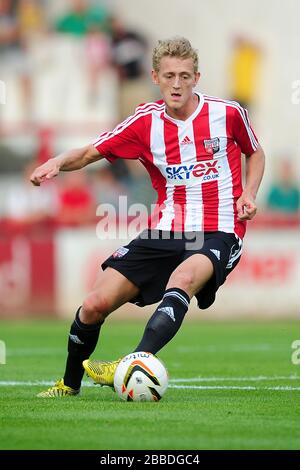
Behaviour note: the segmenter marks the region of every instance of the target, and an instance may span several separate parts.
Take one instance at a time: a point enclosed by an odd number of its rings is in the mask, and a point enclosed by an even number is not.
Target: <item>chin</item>
[[[181,109],[183,105],[183,103],[179,102],[175,102],[172,100],[170,100],[167,104],[168,107],[172,109],[177,110]]]

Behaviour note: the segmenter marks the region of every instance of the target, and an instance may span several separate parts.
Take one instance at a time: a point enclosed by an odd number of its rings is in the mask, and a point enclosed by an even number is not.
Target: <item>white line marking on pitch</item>
[[[204,377],[180,378],[170,379],[170,382],[174,383],[179,382],[183,382],[187,383],[192,382],[216,382],[221,381],[219,382],[226,381],[266,381],[289,380],[300,380],[300,376],[294,375],[288,376],[267,376],[245,377]]]
[[[0,381],[0,386],[50,386],[54,385],[54,381]],[[95,384],[87,382],[83,382],[83,386],[92,386]]]
[[[256,391],[260,390],[277,391],[299,391],[300,387],[282,386],[271,386],[263,387],[249,386],[245,386],[227,385],[229,386],[215,385],[210,386],[208,385],[180,385],[172,384],[172,380],[171,382],[168,388],[179,389],[184,389],[207,390],[233,390]],[[51,386],[55,382],[47,381],[0,381],[0,386]],[[83,382],[83,386],[89,387],[93,387],[94,384],[87,382]],[[296,377],[290,376],[285,379],[293,379]],[[188,379],[180,379],[183,383],[185,381]],[[177,382],[180,380],[179,379],[172,379]],[[275,378],[270,378],[271,381]]]
[[[262,390],[275,391],[300,391],[300,387],[280,386],[266,387],[244,386],[207,386],[185,385],[174,385],[170,384],[168,388],[181,389],[186,389],[209,390],[234,390],[257,391]]]

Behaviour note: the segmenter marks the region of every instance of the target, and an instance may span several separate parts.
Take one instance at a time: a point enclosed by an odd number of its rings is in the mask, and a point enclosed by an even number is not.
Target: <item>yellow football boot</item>
[[[103,386],[107,386],[114,387],[114,375],[117,367],[121,360],[121,359],[114,361],[100,361],[87,359],[82,362],[83,366],[88,376],[92,379],[94,383]]]
[[[46,398],[64,397],[69,396],[74,396],[78,394],[79,394],[80,390],[76,390],[70,387],[65,385],[64,382],[63,378],[54,383],[56,384],[45,391],[41,392],[37,394],[37,397]]]

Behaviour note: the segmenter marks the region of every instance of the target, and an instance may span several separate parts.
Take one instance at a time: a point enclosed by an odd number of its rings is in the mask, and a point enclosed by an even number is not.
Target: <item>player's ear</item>
[[[152,70],[152,79],[153,83],[157,85],[159,84],[158,77],[158,73],[154,70]]]
[[[196,86],[199,80],[201,75],[200,72],[195,72],[194,85]]]

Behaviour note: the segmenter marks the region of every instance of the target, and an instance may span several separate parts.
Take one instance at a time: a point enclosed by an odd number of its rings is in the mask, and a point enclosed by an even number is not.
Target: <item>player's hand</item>
[[[253,219],[256,214],[257,210],[257,207],[253,197],[245,193],[243,193],[237,202],[237,211],[238,219],[242,221],[243,220],[249,220]]]
[[[53,159],[48,160],[47,162],[40,166],[35,169],[30,177],[30,181],[36,186],[40,186],[41,183],[54,177],[58,174],[60,170],[60,166],[57,160],[53,158]]]

